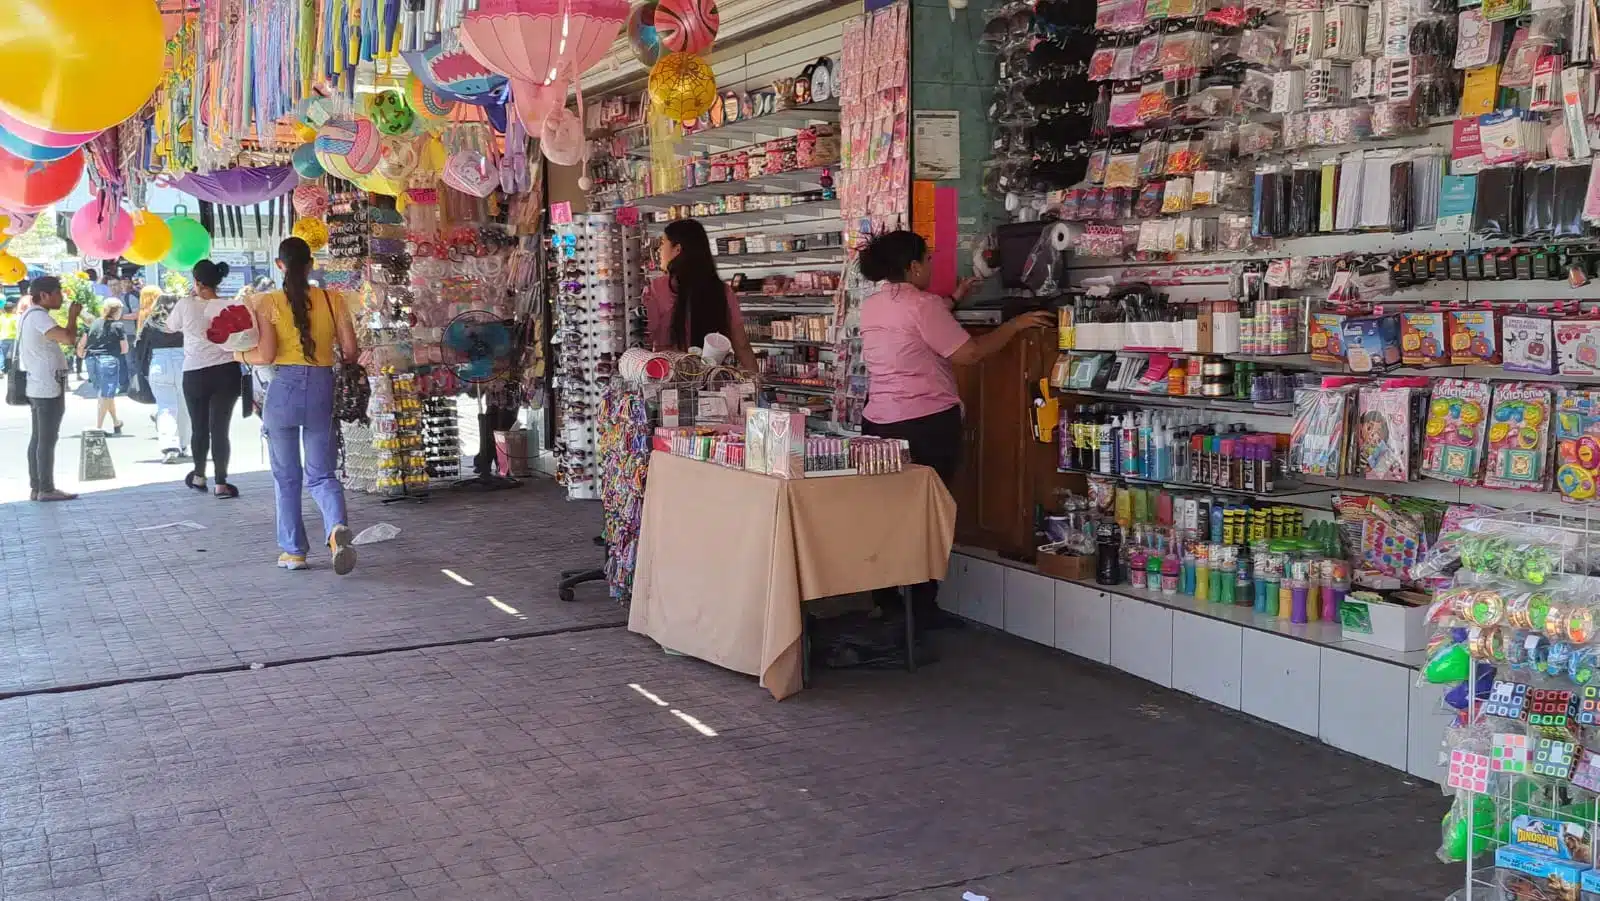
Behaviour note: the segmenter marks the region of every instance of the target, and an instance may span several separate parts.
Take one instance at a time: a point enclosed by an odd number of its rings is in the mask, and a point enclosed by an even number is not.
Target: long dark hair
[[[726,287],[719,276],[705,228],[693,218],[672,222],[664,230],[665,237],[679,248],[678,254],[667,266],[669,282],[676,300],[672,313],[670,335],[675,347],[682,349],[701,345],[706,334],[715,332],[728,335],[730,326]]]
[[[872,239],[860,253],[859,264],[862,276],[871,281],[905,282],[912,263],[923,260],[927,253],[927,243],[921,236],[912,231],[898,230],[884,233]]]
[[[316,347],[310,324],[310,297],[309,276],[313,266],[312,254],[308,244],[301,238],[292,236],[279,243],[278,258],[284,267],[284,290],[300,340],[301,347],[305,360],[309,364],[315,359]]]

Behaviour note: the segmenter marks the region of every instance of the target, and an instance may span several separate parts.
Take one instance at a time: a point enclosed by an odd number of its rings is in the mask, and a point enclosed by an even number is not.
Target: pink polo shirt
[[[860,315],[862,351],[869,378],[869,399],[863,411],[864,418],[875,423],[888,424],[939,413],[960,404],[950,356],[971,338],[951,313],[948,300],[906,284],[891,284],[863,300]]]
[[[651,281],[645,292],[644,301],[647,313],[647,334],[654,350],[685,350],[688,348],[672,348],[671,334],[673,311],[677,300],[671,286],[670,277],[663,275]],[[725,286],[729,313],[730,326],[742,318],[740,305],[731,287]]]

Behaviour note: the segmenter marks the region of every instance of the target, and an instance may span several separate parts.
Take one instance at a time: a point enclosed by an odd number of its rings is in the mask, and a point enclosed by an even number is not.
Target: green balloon
[[[1470,659],[1466,645],[1457,643],[1442,649],[1435,653],[1426,663],[1423,673],[1428,682],[1435,684],[1453,684],[1467,680],[1470,672]]]
[[[186,271],[208,256],[211,248],[211,236],[199,221],[189,216],[179,214],[165,220],[172,235],[172,247],[162,261],[163,266]]]

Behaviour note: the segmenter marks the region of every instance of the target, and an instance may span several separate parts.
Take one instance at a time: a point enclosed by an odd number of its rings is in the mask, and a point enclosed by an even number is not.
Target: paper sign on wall
[[[960,114],[958,110],[918,110],[912,112],[913,128],[914,178],[926,180],[956,179],[961,177],[960,128]]]
[[[571,224],[573,220],[572,208],[570,202],[563,201],[551,204],[550,209],[551,223],[558,225]]]

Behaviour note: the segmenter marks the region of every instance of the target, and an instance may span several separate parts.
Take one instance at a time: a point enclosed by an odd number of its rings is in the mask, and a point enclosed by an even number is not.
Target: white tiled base
[[[1290,629],[1283,634],[1233,621],[1226,615],[1208,616],[1120,591],[1050,578],[1026,567],[960,553],[952,555],[949,580],[941,591],[940,605],[982,624],[1101,663],[1107,663],[1142,678],[1269,721],[1419,777],[1437,781],[1443,776],[1437,764],[1439,739],[1449,718],[1440,711],[1437,687],[1415,687],[1416,669],[1403,663],[1300,637]]]

